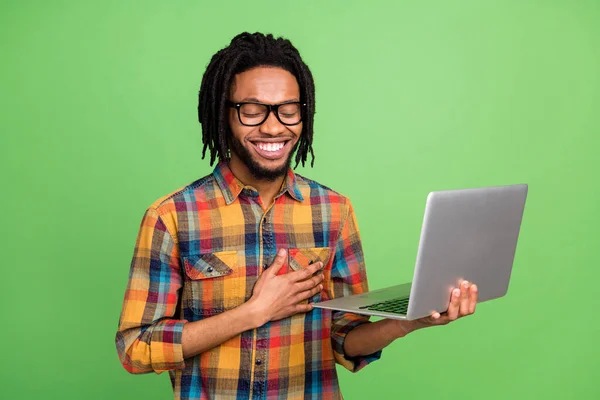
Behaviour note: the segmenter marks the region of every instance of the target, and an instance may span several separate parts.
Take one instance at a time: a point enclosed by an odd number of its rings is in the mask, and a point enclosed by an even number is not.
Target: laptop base
[[[379,308],[378,305],[387,301],[408,298],[411,287],[411,283],[407,283],[356,295],[347,296],[319,303],[312,303],[315,308],[329,309],[333,310],[344,311],[358,314],[376,316],[391,319],[397,319],[402,320],[407,319],[406,311],[405,313],[395,311],[393,312],[372,308]]]

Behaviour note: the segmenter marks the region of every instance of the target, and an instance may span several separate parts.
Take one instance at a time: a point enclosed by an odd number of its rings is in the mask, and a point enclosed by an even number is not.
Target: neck
[[[286,176],[285,174],[280,177],[278,177],[274,180],[261,180],[254,177],[244,163],[239,158],[232,156],[229,162],[229,167],[235,177],[245,185],[251,186],[257,190],[263,203],[263,208],[268,207],[272,202],[274,198],[279,192]]]

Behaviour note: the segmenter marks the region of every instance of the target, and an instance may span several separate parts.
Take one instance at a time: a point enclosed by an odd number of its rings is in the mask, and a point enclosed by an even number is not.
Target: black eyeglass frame
[[[284,125],[289,126],[294,126],[299,124],[303,121],[304,115],[304,111],[308,105],[299,101],[292,101],[276,104],[269,104],[257,102],[242,102],[236,103],[227,100],[226,105],[233,108],[236,108],[238,117],[238,119],[242,125],[247,126],[259,126],[263,124],[268,118],[272,111],[275,115],[278,121]],[[261,105],[267,107],[268,112],[265,114],[265,118],[259,123],[253,124],[247,124],[242,121],[240,108],[246,104],[250,104]],[[300,118],[298,122],[294,123],[287,123],[282,121],[278,113],[279,107],[288,104],[300,104]]]

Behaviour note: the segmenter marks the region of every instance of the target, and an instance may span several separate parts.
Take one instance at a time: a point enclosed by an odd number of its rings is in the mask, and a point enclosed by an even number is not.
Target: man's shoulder
[[[327,186],[316,181],[298,174],[296,174],[296,180],[301,192],[308,192],[310,197],[313,198],[317,197],[321,198],[326,198],[337,203],[345,204],[350,203],[350,199],[346,196],[335,190]]]
[[[205,176],[180,187],[165,195],[160,197],[148,207],[156,210],[160,214],[166,211],[177,210],[177,204],[185,203],[191,201],[207,190],[214,190],[214,184],[215,181],[213,173]]]

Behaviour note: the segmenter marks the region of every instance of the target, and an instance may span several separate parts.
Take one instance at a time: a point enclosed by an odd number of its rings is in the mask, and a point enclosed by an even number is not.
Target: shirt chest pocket
[[[237,251],[224,251],[183,257],[183,262],[185,273],[185,281],[183,291],[183,305],[195,314],[203,316],[211,316],[236,307],[242,304],[245,300],[245,268],[239,264]]]
[[[320,248],[290,248],[288,252],[288,262],[290,267],[290,271],[297,271],[306,268],[310,265],[317,262],[322,262],[324,267],[326,268],[329,262],[330,256],[330,250],[326,247],[322,247]],[[317,294],[308,299],[308,301],[304,301],[301,303],[312,303],[321,301],[321,293],[317,293]],[[322,282],[325,288],[326,282]]]

